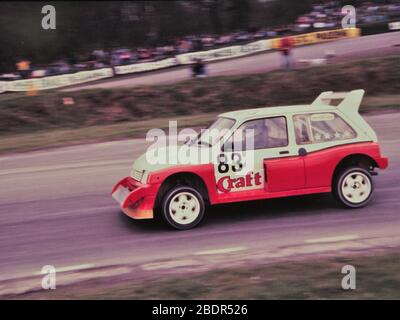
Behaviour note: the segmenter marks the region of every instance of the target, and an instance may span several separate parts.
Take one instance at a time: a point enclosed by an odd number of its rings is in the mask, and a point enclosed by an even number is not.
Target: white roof
[[[284,115],[288,114],[305,112],[314,111],[335,111],[336,109],[335,107],[324,105],[313,106],[309,105],[292,105],[290,106],[263,107],[259,108],[247,109],[229,112],[224,113],[219,115],[221,117],[225,117],[232,118],[236,120],[242,120],[267,116]]]
[[[241,121],[247,119],[269,116],[281,115],[305,112],[310,112],[321,111],[325,112],[332,111],[339,111],[351,117],[359,117],[358,110],[364,95],[364,90],[361,89],[348,92],[334,92],[330,91],[321,93],[310,105],[298,105],[286,106],[268,107],[242,110],[229,112],[221,114],[220,116],[232,118]]]

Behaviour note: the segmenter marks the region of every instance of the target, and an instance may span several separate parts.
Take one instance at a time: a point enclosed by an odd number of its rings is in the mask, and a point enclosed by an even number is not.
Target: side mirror
[[[305,148],[300,148],[298,151],[299,156],[303,156],[307,155],[307,152]]]

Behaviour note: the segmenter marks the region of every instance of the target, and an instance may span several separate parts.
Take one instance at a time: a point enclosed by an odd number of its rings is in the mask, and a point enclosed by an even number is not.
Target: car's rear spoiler
[[[323,105],[335,106],[344,116],[349,118],[355,124],[366,134],[370,137],[372,141],[377,141],[377,136],[373,130],[364,119],[360,116],[359,112],[359,108],[363,98],[365,91],[362,89],[346,92],[336,92],[330,91],[321,93],[314,101],[311,105],[311,107],[316,106],[325,106]]]
[[[314,100],[311,106],[322,105],[326,105],[335,106],[342,112],[349,115],[356,113],[358,113],[359,108],[365,92],[362,88],[358,90],[354,90],[349,92],[335,92],[331,91],[323,92]]]

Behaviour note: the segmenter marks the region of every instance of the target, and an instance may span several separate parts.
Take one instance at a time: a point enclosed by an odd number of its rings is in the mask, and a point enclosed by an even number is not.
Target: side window
[[[269,118],[265,119],[265,126],[267,130],[267,148],[284,147],[288,145],[288,137],[286,119],[285,117],[275,117],[273,118]]]
[[[356,132],[339,116],[333,113],[317,113],[315,114],[310,114],[296,115],[293,117],[297,144],[319,143],[352,139],[356,137]]]
[[[231,137],[224,146],[224,151],[232,151],[233,148],[235,151],[244,150],[250,150],[283,147],[288,145],[288,139],[286,117],[273,117],[271,118],[265,118],[248,121],[243,124],[237,129],[232,138]]]

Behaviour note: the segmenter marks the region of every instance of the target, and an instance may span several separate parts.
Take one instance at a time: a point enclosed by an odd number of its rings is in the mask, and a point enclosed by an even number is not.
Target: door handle
[[[268,182],[268,178],[267,165],[265,162],[265,159],[263,163],[264,173],[264,180],[266,184]]]
[[[285,154],[289,154],[289,151],[287,150],[283,151],[280,151],[279,154],[281,155]]]

